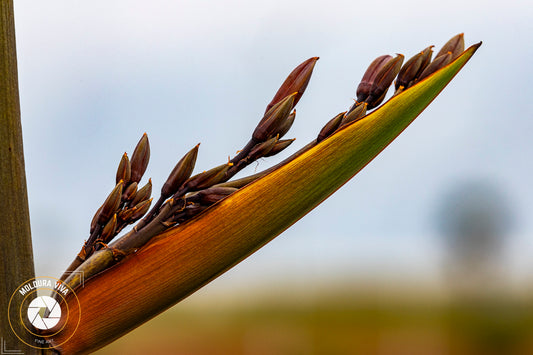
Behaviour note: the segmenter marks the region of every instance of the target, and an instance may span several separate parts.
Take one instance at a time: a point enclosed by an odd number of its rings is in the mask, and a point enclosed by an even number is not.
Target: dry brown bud
[[[113,216],[105,226],[103,229],[100,237],[103,241],[105,243],[109,242],[115,235],[116,230],[117,226],[117,216],[116,212]]]
[[[293,124],[295,119],[296,111],[297,110],[293,110],[293,111],[287,118],[287,119],[282,122],[278,130],[279,139],[280,138],[281,138],[289,131]]]
[[[166,198],[174,194],[180,187],[191,175],[193,171],[196,161],[198,152],[199,144],[192,149],[179,161],[170,174],[163,186],[161,190],[161,195]]]
[[[449,40],[440,50],[437,54],[435,58],[445,55],[449,52],[451,53],[451,62],[455,59],[463,52],[465,47],[464,38],[464,34],[460,33]]]
[[[90,226],[90,234],[92,234],[98,225],[98,220],[102,207],[103,206],[100,206],[93,217]]]
[[[196,216],[208,208],[210,206],[208,206],[196,204],[194,205],[190,205],[185,208],[180,212],[176,214],[173,218],[176,222],[181,223],[182,223]],[[171,225],[173,224],[168,224]]]
[[[149,199],[151,195],[152,191],[152,182],[150,178],[148,182],[148,183],[143,186],[142,188],[138,190],[132,202],[131,201],[131,205],[135,206],[136,205],[142,201]]]
[[[372,109],[378,106],[383,100],[390,86],[396,77],[400,70],[403,62],[404,56],[399,53],[397,56],[391,59],[384,64],[379,70],[375,76],[371,86],[370,91],[368,97],[364,101],[368,103],[368,109]]]
[[[420,57],[420,65],[416,73],[410,78],[411,73],[407,74],[402,73],[403,67],[399,74],[396,83],[396,89],[398,93],[401,87],[403,86],[402,90],[412,86],[418,81],[421,74],[427,67],[431,62],[433,51],[433,46],[429,46],[419,53]],[[403,66],[407,67],[408,63]],[[403,76],[403,78],[400,77]]]
[[[285,121],[287,119],[294,104],[294,100],[297,93],[293,93],[286,97],[270,109],[260,122],[253,133],[252,139],[258,142],[263,142],[277,135],[283,127],[285,130]]]
[[[141,202],[137,205],[135,205],[132,209],[132,214],[129,218],[129,221],[134,221],[139,219],[147,213],[149,209],[153,199],[151,198],[149,199]]]
[[[340,128],[341,127],[349,123],[356,121],[360,119],[366,115],[367,107],[367,103],[365,102],[361,102],[363,103],[359,103],[354,107],[352,107],[350,111],[344,115],[340,124]]]
[[[148,165],[149,160],[150,156],[150,148],[148,138],[145,132],[142,137],[138,143],[132,155],[131,160],[131,181],[139,182],[144,174]]]
[[[124,153],[119,164],[116,175],[116,181],[117,185],[120,180],[123,180],[126,185],[130,180],[131,176],[131,167],[129,159],[127,155],[127,153]]]
[[[210,205],[226,197],[239,189],[235,188],[229,187],[212,187],[207,189],[200,191],[195,195],[193,196],[193,200],[203,205]]]
[[[137,191],[138,184],[135,182],[133,182],[127,186],[122,195],[122,201],[129,201],[133,199],[134,198]]]
[[[255,160],[265,156],[265,155],[269,153],[278,141],[278,136],[271,138],[264,142],[258,144],[254,146],[250,152],[249,156],[248,156],[250,160]]]
[[[365,72],[359,84],[356,92],[357,100],[361,102],[365,101],[371,93],[371,89],[375,80],[375,78],[383,66],[393,58],[389,55],[384,55],[375,59],[369,66]]]
[[[125,222],[129,222],[134,211],[132,206],[132,208],[129,208],[123,209],[118,212],[118,216],[117,216],[119,220]]]
[[[416,76],[419,72],[424,60],[424,52],[419,52],[414,56],[407,61],[402,67],[398,75],[397,79],[395,83],[395,89],[397,90],[401,87],[405,88],[409,87],[410,82],[416,79]]]
[[[276,143],[269,152],[268,154],[264,155],[264,157],[269,157],[277,154],[282,151],[286,148],[291,144],[293,143],[295,139],[287,139],[285,140],[280,140],[276,142]]]
[[[343,118],[346,113],[347,112],[341,112],[334,117],[329,121],[326,124],[321,130],[317,138],[317,143],[323,140],[335,132],[340,125]]]
[[[101,207],[100,212],[97,219],[97,223],[101,225],[105,225],[116,212],[120,204],[122,196],[123,185],[124,185],[122,181],[120,181],[108,196],[105,201]]]
[[[204,189],[216,184],[222,182],[228,169],[233,165],[226,163],[196,175],[188,179],[185,185],[188,191],[194,191]]]
[[[267,112],[276,104],[289,95],[296,92],[293,105],[294,106],[296,105],[303,94],[308,84],[314,67],[319,57],[312,57],[302,63],[293,70],[286,79],[277,92],[271,102],[267,106],[265,112]]]
[[[387,93],[387,91],[384,91],[381,95],[381,96],[374,100],[372,100],[372,106],[368,105],[367,107],[368,109],[372,109],[378,106],[383,102],[385,97]]]
[[[418,79],[418,81],[422,80],[423,79],[437,71],[450,63],[452,54],[453,53],[449,52],[448,53],[435,58],[424,70],[420,75]]]
[[[423,54],[422,59],[422,63],[420,68],[416,76],[418,78],[419,76],[431,62],[432,60],[433,49],[431,49],[435,46],[430,46],[428,47],[422,51]]]

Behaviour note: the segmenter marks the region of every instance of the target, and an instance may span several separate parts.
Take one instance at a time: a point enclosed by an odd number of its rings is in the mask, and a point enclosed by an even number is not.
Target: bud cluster
[[[114,245],[119,245],[121,253],[139,248],[151,238],[166,229],[189,220],[243,187],[293,159],[347,126],[364,118],[369,110],[376,108],[383,102],[390,86],[395,81],[396,94],[409,88],[451,62],[464,51],[463,34],[459,34],[448,41],[432,60],[433,46],[429,46],[404,63],[404,55],[398,54],[394,57],[387,55],[380,56],[373,61],[364,74],[356,90],[357,101],[346,111],[335,115],[320,131],[317,138],[277,165],[262,172],[240,179],[228,181],[236,174],[254,161],[277,154],[288,147],[295,139],[281,139],[290,129],[296,117],[295,107],[306,89],[318,57],[311,58],[303,62],[290,73],[266,108],[248,143],[236,155],[225,163],[211,169],[193,175],[199,149],[199,144],[194,147],[179,160],[162,186],[159,199],[152,205],[152,185],[151,180],[139,189],[139,184],[147,168],[150,152],[148,137],[144,134],[135,149],[130,160],[125,152],[121,159],[116,174],[116,185],[94,215],[90,228],[90,235],[78,257],[67,271],[72,271],[95,251],[106,246],[125,227],[138,221],[131,231],[109,247],[114,251]]]
[[[90,229],[90,236],[80,254],[85,258],[89,256],[95,251],[101,248],[111,241],[123,228],[138,221],[149,209],[152,201],[151,197],[152,183],[150,179],[143,187],[138,188],[140,182],[147,168],[150,156],[150,149],[148,137],[145,133],[141,138],[133,152],[131,160],[128,157],[127,153],[124,153],[119,163],[116,174],[116,185],[107,197],[103,204],[99,207],[91,222]]]
[[[411,58],[406,63],[399,72],[398,77],[395,83],[395,88],[397,92],[404,90],[437,71],[456,59],[464,50],[464,35],[462,33],[453,37],[442,47],[433,60],[431,58],[433,53],[432,48],[433,46],[428,47]]]
[[[361,119],[366,115],[367,111],[378,107],[383,101],[391,84],[395,81],[395,95],[417,83],[455,60],[464,50],[464,35],[462,33],[453,37],[442,47],[432,61],[433,46],[429,46],[409,59],[403,64],[404,56],[398,53],[395,57],[384,55],[377,57],[369,66],[365,72],[356,90],[357,100],[347,112],[341,113],[332,118],[321,130],[316,140],[318,143],[348,124]]]

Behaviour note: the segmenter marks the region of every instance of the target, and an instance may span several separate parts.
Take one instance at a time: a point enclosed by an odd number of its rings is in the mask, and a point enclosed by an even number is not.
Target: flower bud
[[[265,157],[269,157],[277,154],[282,151],[286,148],[291,144],[293,143],[295,139],[288,139],[284,140],[280,140],[276,142],[276,143],[268,153],[263,156]]]
[[[119,211],[117,217],[121,222],[124,222],[129,223],[129,222],[134,211],[133,208],[126,208]]]
[[[294,111],[288,116],[286,120],[282,121],[282,122],[279,127],[278,132],[279,138],[283,137],[289,130],[292,126],[294,122],[296,113],[296,110],[292,110]]]
[[[139,182],[144,174],[148,165],[149,160],[150,156],[150,148],[148,138],[145,132],[136,147],[132,155],[131,160],[131,181]]]
[[[103,206],[100,206],[93,217],[90,226],[90,234],[92,234],[96,228],[98,224],[98,220],[102,207]]]
[[[127,153],[124,153],[119,164],[116,175],[116,184],[118,184],[120,180],[123,180],[126,185],[130,180],[131,176],[131,167],[129,159],[127,155]]]
[[[435,46],[430,46],[428,47],[422,51],[423,54],[422,59],[422,63],[416,76],[418,78],[425,68],[431,63],[432,59],[433,49],[431,49]]]
[[[122,196],[123,185],[124,185],[122,181],[120,181],[108,196],[105,201],[101,207],[100,212],[97,219],[97,223],[101,225],[105,225],[116,212],[119,208]]]
[[[139,219],[145,215],[148,211],[152,202],[152,198],[149,199],[141,202],[137,205],[133,207],[131,216],[129,216],[129,219],[130,223],[135,221]]]
[[[317,139],[317,143],[323,140],[328,137],[336,131],[340,126],[342,120],[346,112],[341,112],[334,117],[329,121],[326,124],[321,130],[318,135]]]
[[[302,96],[307,86],[316,63],[319,57],[312,57],[302,63],[293,70],[286,79],[277,92],[271,102],[266,107],[265,113],[269,111],[273,106],[292,93],[296,93],[294,100],[293,107],[297,104],[299,100]]]
[[[199,144],[198,144],[185,155],[176,165],[170,174],[163,186],[161,190],[161,195],[165,198],[169,197],[175,193],[180,187],[191,175],[193,171],[196,161],[198,152]]]
[[[357,101],[362,102],[366,100],[369,95],[376,76],[381,68],[388,62],[393,58],[389,55],[384,55],[377,58],[370,64],[362,78],[360,83],[357,88],[356,97],[357,95]]]
[[[127,186],[122,195],[122,201],[129,201],[133,199],[134,198],[137,191],[138,184],[135,182],[133,182]]]
[[[365,116],[367,111],[367,105],[369,105],[365,102],[360,103],[356,104],[356,106],[351,108],[349,112],[345,114],[341,121],[340,127],[338,128],[342,127],[347,124],[358,120]]]
[[[100,237],[104,243],[106,243],[110,241],[115,235],[116,230],[117,226],[117,214],[115,213],[111,219],[109,221],[104,227],[103,229]]]
[[[148,182],[148,183],[144,185],[141,189],[138,190],[130,205],[134,206],[141,202],[150,198],[152,191],[152,182],[150,178]]]
[[[267,112],[254,131],[251,138],[257,142],[263,142],[277,135],[283,127],[285,130],[284,124],[288,117],[293,106],[295,97],[298,93],[293,93],[285,98],[275,105]]]
[[[185,182],[185,186],[188,191],[194,191],[204,189],[221,182],[224,180],[226,172],[233,164],[223,164],[207,171],[205,171],[190,178]]]
[[[271,138],[264,142],[258,144],[254,146],[250,152],[249,156],[248,156],[251,161],[255,160],[265,156],[265,155],[269,153],[278,141],[278,136]]]
[[[424,70],[420,75],[418,79],[418,81],[419,81],[425,78],[447,65],[451,62],[452,54],[451,52],[446,53],[448,54],[441,55],[435,58]]]
[[[465,47],[464,40],[464,34],[460,33],[449,40],[440,50],[437,54],[435,58],[445,55],[449,52],[451,53],[451,62],[455,59],[463,52]]]
[[[195,205],[191,205],[187,206],[181,211],[174,216],[173,218],[176,222],[181,223],[182,223],[196,216],[208,208],[208,206],[196,204]]]
[[[209,205],[213,204],[226,197],[239,189],[235,188],[229,187],[212,187],[207,189],[200,191],[195,195],[194,195],[193,199],[203,205]]]
[[[403,62],[404,56],[399,53],[397,56],[387,61],[379,70],[375,76],[370,88],[368,97],[364,101],[368,103],[368,110],[377,107],[383,100],[390,86],[396,77],[400,70]]]
[[[409,87],[411,82],[417,78],[417,74],[420,74],[423,64],[429,64],[429,60],[425,63],[428,54],[423,51],[418,53],[407,61],[401,68],[395,83],[395,89],[397,90],[401,87],[405,88],[404,89]]]

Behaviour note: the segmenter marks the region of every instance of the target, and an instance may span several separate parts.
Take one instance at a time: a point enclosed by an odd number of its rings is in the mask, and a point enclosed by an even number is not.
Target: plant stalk
[[[41,354],[40,350],[32,348],[26,345],[16,336],[7,320],[7,316],[9,311],[13,327],[20,329],[17,333],[31,335],[23,330],[18,312],[20,304],[13,304],[8,308],[11,296],[21,284],[30,279],[35,277],[31,237],[23,149],[18,83],[13,4],[13,0],[0,0],[0,7],[0,167],[0,194],[2,201],[2,207],[0,215],[0,274],[3,278],[0,290],[0,328],[2,352],[19,350],[27,354]],[[26,341],[30,342],[33,338],[27,337]]]

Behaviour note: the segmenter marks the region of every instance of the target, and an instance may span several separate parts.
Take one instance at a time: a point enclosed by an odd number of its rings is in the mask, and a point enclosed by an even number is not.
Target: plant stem
[[[12,305],[8,307],[11,295],[23,282],[35,277],[32,248],[23,151],[18,84],[14,22],[13,4],[12,0],[0,0],[0,7],[0,167],[0,193],[2,204],[0,216],[0,273],[3,279],[0,290],[0,320],[0,335],[2,339],[2,350],[17,350],[22,351],[26,354],[41,354],[40,350],[28,347],[18,339],[12,330],[7,319],[8,308],[13,327],[21,329],[18,334],[30,334],[22,330],[23,324],[19,320],[18,310],[20,305]],[[32,337],[27,337],[26,341],[31,341]]]

